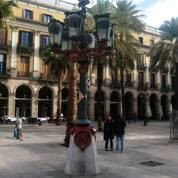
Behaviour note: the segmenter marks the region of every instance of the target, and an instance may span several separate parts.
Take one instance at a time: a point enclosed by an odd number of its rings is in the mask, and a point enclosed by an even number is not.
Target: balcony
[[[110,85],[110,88],[113,89],[120,89],[121,87],[121,83],[118,81],[112,81]]]
[[[57,80],[54,76],[50,75],[45,75],[47,74],[40,73],[39,79],[38,77],[39,82],[56,82]]]
[[[34,53],[34,49],[33,46],[23,46],[20,44],[18,44],[18,54],[19,52],[22,56],[22,54],[28,55],[32,55]]]
[[[168,73],[169,69],[168,67],[163,67],[165,68],[161,69],[161,72],[164,73]]]
[[[146,70],[147,66],[147,64],[138,64],[137,67],[138,70]]]
[[[40,47],[40,56],[43,57],[44,57],[46,51],[48,47],[48,46],[44,47]]]
[[[0,72],[0,79],[8,79],[10,76],[10,74],[6,72]]]
[[[158,88],[158,87],[155,83],[151,83],[150,86],[150,90],[157,90]]]
[[[134,87],[134,86],[133,82],[129,81],[126,81],[125,84],[126,87]]]
[[[147,91],[149,88],[149,84],[147,83],[138,83],[138,90],[141,91]]]
[[[10,46],[10,41],[0,41],[0,49],[2,50],[6,50],[7,51]]]
[[[169,85],[165,86],[162,86],[161,88],[161,92],[163,92],[167,93],[171,91],[171,86]]]
[[[30,77],[30,73],[28,72],[22,71],[18,71],[17,75],[18,77],[22,77],[26,78]]]

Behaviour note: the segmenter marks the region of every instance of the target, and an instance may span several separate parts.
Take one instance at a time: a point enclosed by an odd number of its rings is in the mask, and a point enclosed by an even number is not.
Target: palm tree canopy
[[[178,62],[178,18],[173,18],[169,21],[166,21],[162,24],[160,28],[161,32],[161,40],[154,45],[151,49],[150,51],[151,61],[152,67],[158,68],[162,68],[163,67],[167,64],[170,63],[171,65],[175,65],[176,62]]]
[[[16,5],[15,1],[11,0],[0,0],[0,27],[2,27],[5,23],[5,22],[8,18],[12,18],[13,17],[13,13],[12,9],[13,7],[17,7],[17,3]]]
[[[134,63],[135,59],[139,64],[138,46],[138,42],[136,38],[134,37],[133,32],[139,32],[143,31],[144,27],[144,24],[141,19],[143,15],[142,15],[140,10],[137,10],[135,5],[130,1],[126,0],[117,0],[116,5],[115,14],[113,14],[113,21],[115,25],[115,30],[114,28],[115,34],[115,39],[116,59],[116,65],[123,68],[128,67],[132,68],[134,67]]]
[[[53,47],[49,46],[46,51],[44,55],[45,56],[44,59],[43,58],[45,64],[49,64],[51,67],[51,71],[54,76],[57,77],[61,74],[63,73],[63,75],[66,71],[67,66],[68,64],[67,59],[65,55],[57,52],[57,53],[55,52]]]
[[[85,27],[86,30],[91,32],[91,31],[93,32],[95,28],[95,25],[94,16],[100,14],[111,13],[111,14],[113,13],[115,8],[113,4],[113,0],[97,0],[97,1],[96,5],[92,6],[92,7],[87,9],[87,16],[85,25],[86,29]]]

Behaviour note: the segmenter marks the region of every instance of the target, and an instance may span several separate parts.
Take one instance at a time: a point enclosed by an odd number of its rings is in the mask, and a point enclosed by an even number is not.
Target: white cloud
[[[178,5],[178,1],[176,0],[158,0],[152,5],[148,7],[150,8],[146,9],[145,9],[147,18],[146,16],[145,22],[149,25],[156,27],[159,27],[165,20],[169,20],[173,17],[178,17],[178,9],[177,11]]]

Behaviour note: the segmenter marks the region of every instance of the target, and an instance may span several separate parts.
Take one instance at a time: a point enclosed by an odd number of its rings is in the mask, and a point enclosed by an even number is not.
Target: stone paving
[[[127,125],[125,140],[125,151],[122,153],[107,151],[109,152],[104,151],[104,147],[103,136],[101,132],[97,133],[97,137],[98,159],[101,170],[101,174],[93,177],[100,178],[173,178],[178,178],[178,143],[169,143],[169,122],[150,122],[146,127],[140,122],[137,123],[132,123]],[[78,177],[69,176],[65,175],[64,171],[65,163],[67,156],[67,148],[62,146],[65,132],[65,126],[56,126],[52,125],[34,126],[25,125],[23,128],[23,133],[24,137],[23,141],[15,140],[12,135],[13,135],[13,125],[0,125],[0,178],[67,178],[71,177],[76,178]],[[147,160],[152,166],[141,164],[143,162],[147,162]],[[155,162],[162,163],[162,165],[152,165]],[[85,176],[85,178],[91,178],[91,176]]]

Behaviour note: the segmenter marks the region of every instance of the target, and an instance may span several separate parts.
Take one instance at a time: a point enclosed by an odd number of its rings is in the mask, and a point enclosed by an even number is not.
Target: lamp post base
[[[65,173],[68,175],[75,176],[94,176],[100,173],[100,169],[98,164],[97,161],[97,151],[96,144],[95,135],[90,133],[89,130],[92,128],[89,126],[82,126],[80,125],[75,127],[74,132],[71,136],[70,139],[70,143],[68,152],[68,156],[65,169]]]

